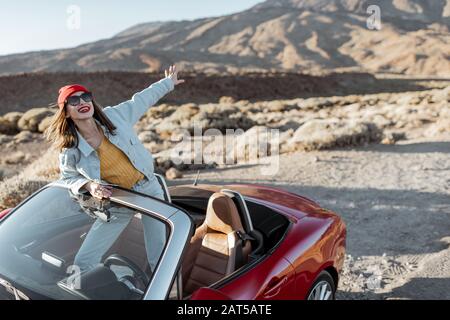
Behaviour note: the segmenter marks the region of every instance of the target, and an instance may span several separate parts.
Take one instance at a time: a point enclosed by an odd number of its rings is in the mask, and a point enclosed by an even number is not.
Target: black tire
[[[335,300],[335,296],[336,288],[335,282],[333,278],[330,274],[330,273],[324,270],[318,276],[311,287],[307,294],[306,299],[309,299],[310,296],[313,291],[318,284],[322,282],[327,282],[331,289],[331,296],[330,300]],[[313,299],[311,300],[315,300],[317,299]]]

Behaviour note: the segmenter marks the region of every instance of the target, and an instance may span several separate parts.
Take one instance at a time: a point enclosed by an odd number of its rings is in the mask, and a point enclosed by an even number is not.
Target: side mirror
[[[231,298],[219,291],[211,288],[206,287],[202,287],[195,291],[191,296],[190,300],[231,300]]]

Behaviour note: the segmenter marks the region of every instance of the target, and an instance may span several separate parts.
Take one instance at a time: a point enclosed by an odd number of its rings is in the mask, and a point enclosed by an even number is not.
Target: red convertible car
[[[110,199],[96,200],[87,195],[75,195],[56,181],[39,190],[15,208],[0,213],[0,299],[195,299],[199,300],[218,299],[245,300],[286,299],[306,299],[321,300],[334,299],[345,254],[346,230],[344,223],[337,214],[322,208],[315,202],[299,195],[267,186],[238,184],[228,185],[180,185],[167,188],[164,179],[158,177],[166,192],[165,201],[119,187],[115,188]],[[86,236],[99,223],[109,223],[111,210],[119,208],[131,217],[129,223],[95,268],[80,272],[73,263],[76,255]],[[165,247],[154,270],[149,267],[145,247],[152,243],[145,243],[141,221],[143,214],[165,224],[167,232]]]

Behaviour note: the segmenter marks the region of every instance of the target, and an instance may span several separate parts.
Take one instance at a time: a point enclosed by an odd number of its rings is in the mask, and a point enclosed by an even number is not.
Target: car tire
[[[307,300],[335,300],[335,296],[336,286],[333,278],[328,271],[322,271],[316,279],[308,292],[307,296]]]

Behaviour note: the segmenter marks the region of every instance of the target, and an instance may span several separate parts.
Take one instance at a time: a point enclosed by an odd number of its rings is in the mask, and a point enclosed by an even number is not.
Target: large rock
[[[162,104],[157,106],[152,106],[146,113],[146,117],[155,119],[164,118],[168,117],[171,114],[175,111],[177,107],[175,106],[170,106],[166,104]]]
[[[238,107],[231,105],[223,105],[210,103],[198,106],[193,104],[184,105],[177,110],[154,127],[157,133],[161,135],[161,138],[170,137],[172,133],[185,130],[192,134],[194,133],[195,126],[203,131],[209,129],[217,129],[224,133],[226,129],[236,129],[240,128],[246,130],[255,125],[255,122],[240,111]]]
[[[159,137],[155,132],[151,131],[142,131],[138,136],[141,142],[143,143],[147,143],[154,142],[159,140]]]
[[[176,179],[178,178],[182,178],[183,176],[183,175],[180,171],[173,167],[170,167],[165,173],[166,178],[170,180]]]
[[[0,133],[9,135],[13,134],[17,132],[17,128],[15,124],[7,119],[0,117]]]
[[[38,131],[42,133],[50,126],[53,120],[53,116],[48,116],[41,121],[38,126]]]
[[[192,103],[188,103],[190,104],[185,104],[180,106],[169,116],[169,120],[172,121],[176,121],[180,122],[184,120],[188,120],[193,116],[199,112],[199,108],[196,104]]]
[[[23,115],[18,122],[18,128],[21,130],[28,130],[32,132],[38,132],[38,128],[41,121],[47,117],[48,117],[54,114],[54,113],[55,112],[48,108],[35,108],[29,110],[23,114]]]
[[[372,123],[364,123],[353,121],[340,121],[336,119],[318,120],[309,121],[296,130],[293,136],[288,142],[286,147],[289,151],[302,150],[306,151],[313,150],[317,150],[338,147],[353,146],[360,145],[372,142],[379,142],[381,138],[382,134],[381,130]]]
[[[20,151],[9,155],[4,159],[3,160],[4,163],[9,164],[18,164],[24,162],[26,158],[26,155],[22,152]]]
[[[238,110],[232,110],[235,112],[230,112],[229,110],[217,111],[213,110],[209,111],[200,109],[202,110],[199,113],[192,117],[192,126],[188,129],[192,129],[194,123],[200,124],[203,130],[212,129],[217,129],[224,133],[226,129],[241,129],[246,130],[250,128],[255,125],[255,122]]]
[[[9,135],[0,134],[0,145],[5,144],[13,140],[14,138],[13,136]]]
[[[144,147],[148,150],[153,154],[158,153],[164,150],[171,148],[172,144],[171,145],[170,141],[164,140],[162,141],[152,141],[148,143],[143,143]]]
[[[450,134],[450,118],[444,118],[442,119],[441,119],[429,126],[425,132],[425,136],[430,137],[438,137],[442,135],[446,135]]]
[[[10,112],[3,115],[3,117],[1,118],[5,119],[11,123],[14,128],[14,131],[17,132],[19,131],[18,126],[18,122],[23,115],[23,112]]]
[[[218,163],[210,163],[206,161],[203,156],[203,151],[205,147],[205,142],[204,144],[200,136],[196,143],[192,140],[186,139],[172,147],[173,148],[163,150],[157,153],[153,154],[156,166],[165,172],[168,168],[173,167],[181,171],[188,170],[193,170],[209,168],[214,168]],[[203,143],[203,146],[200,150],[195,150],[194,146]]]
[[[236,102],[236,101],[233,97],[229,96],[221,96],[219,100],[219,104],[232,104]]]
[[[17,143],[24,143],[32,141],[34,138],[33,134],[29,131],[25,130],[26,131],[22,131],[14,136],[14,141]]]

